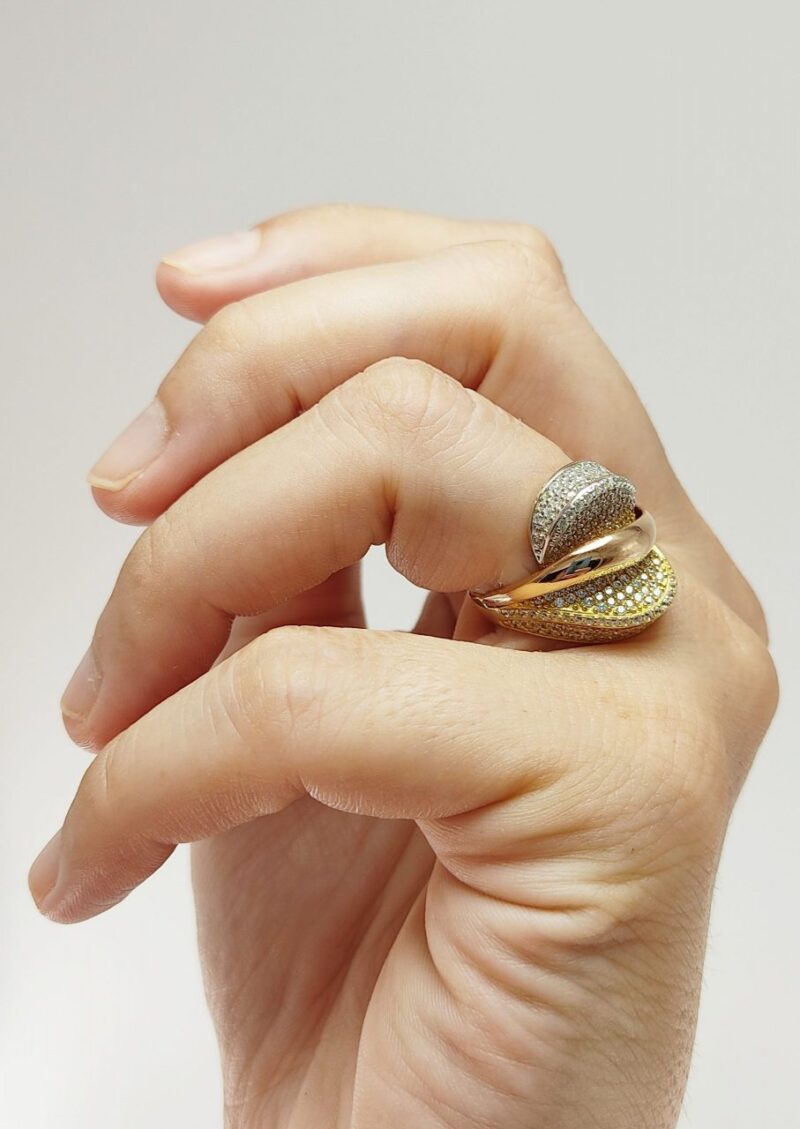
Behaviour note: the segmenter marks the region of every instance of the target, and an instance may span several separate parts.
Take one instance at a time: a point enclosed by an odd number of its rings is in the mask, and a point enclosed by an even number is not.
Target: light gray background
[[[213,1129],[221,1124],[215,1048],[201,997],[184,851],[119,910],[68,930],[39,920],[26,894],[24,869],[58,823],[86,762],[62,734],[56,702],[134,534],[104,519],[91,504],[82,476],[111,435],[143,405],[192,330],[159,305],[151,280],[156,258],[175,246],[305,203],[350,200],[535,221],[555,239],[579,299],[636,381],[691,492],[762,593],[770,616],[785,699],[736,812],[718,882],[698,1042],[683,1120],[684,1129],[789,1129],[800,1126],[797,1086],[798,940],[796,817],[800,777],[794,737],[798,721],[796,575],[791,559],[796,511],[783,503],[797,470],[798,145],[796,37],[787,5],[574,4],[452,0],[350,3],[39,2],[4,0],[1,74],[3,127],[0,310],[2,405],[3,622],[0,952],[2,1123],[12,1129]],[[366,568],[370,608],[380,626],[410,625],[417,597],[374,556]]]

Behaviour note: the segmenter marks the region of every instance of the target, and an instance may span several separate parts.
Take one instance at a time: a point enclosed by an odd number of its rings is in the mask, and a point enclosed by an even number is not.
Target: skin
[[[200,944],[209,1001],[221,1045],[228,1129],[382,1129],[410,1125],[436,1129],[665,1129],[677,1120],[691,1051],[712,884],[730,810],[775,707],[777,688],[759,602],[682,490],[632,386],[571,299],[559,260],[541,233],[525,226],[461,222],[374,209],[331,207],[292,213],[265,222],[248,261],[216,271],[161,263],[158,288],[174,309],[206,324],[158,389],[169,439],[158,459],[123,483],[95,470],[94,496],[109,516],[147,524],[97,625],[88,661],[65,695],[65,722],[72,737],[96,752],[59,833],[30,872],[38,908],[58,922],[80,921],[115,904],[162,864],[177,844],[191,841]],[[626,644],[569,648],[494,628],[462,594],[471,587],[517,579],[534,568],[525,534],[533,499],[553,469],[589,456],[634,479],[679,575],[679,598],[658,624]],[[431,592],[414,633],[364,631],[357,563],[371,544],[384,544],[393,567]]]

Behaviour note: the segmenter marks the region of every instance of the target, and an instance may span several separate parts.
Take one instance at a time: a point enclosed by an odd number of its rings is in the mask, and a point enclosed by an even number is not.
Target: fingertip
[[[37,907],[41,913],[47,916],[48,904],[52,893],[57,884],[60,869],[62,833],[60,829],[48,842],[38,855],[31,866],[28,875],[28,884],[31,895]]]
[[[166,304],[180,315],[196,322],[205,323],[224,306],[317,273],[319,265],[314,257],[303,254],[291,232],[280,233],[273,223],[228,236],[215,238],[166,254],[157,265],[155,280],[159,294]],[[267,226],[271,234],[267,240]]]
[[[156,515],[151,509],[140,500],[136,502],[126,496],[126,492],[112,490],[100,485],[90,478],[89,482],[92,496],[97,506],[105,515],[122,524],[138,526],[145,526],[150,524]]]
[[[225,303],[213,289],[209,294],[207,286],[202,277],[190,274],[167,259],[162,259],[157,266],[155,278],[157,290],[164,303],[183,318],[199,323],[204,323]]]
[[[204,322],[225,304],[264,288],[264,275],[270,263],[263,258],[262,232],[258,227],[210,238],[181,248],[164,256],[158,265],[156,273],[156,286],[162,298],[174,311],[191,320]]]
[[[97,753],[101,746],[86,729],[86,723],[84,718],[62,707],[61,713],[63,725],[72,743],[93,755]]]
[[[201,274],[185,270],[170,259],[165,259],[158,264],[156,275],[156,286],[161,297],[170,308],[181,316],[198,323],[205,323],[222,308],[232,303],[267,291],[294,279],[292,274],[286,275],[277,273],[272,262],[259,259],[242,268],[215,273]]]

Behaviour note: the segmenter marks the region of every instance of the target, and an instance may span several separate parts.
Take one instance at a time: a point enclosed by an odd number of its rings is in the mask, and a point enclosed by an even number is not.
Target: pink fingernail
[[[29,871],[29,888],[38,908],[44,912],[47,907],[48,896],[54,889],[58,878],[60,865],[62,833],[60,829],[50,840],[36,858]]]
[[[118,437],[93,467],[88,476],[89,483],[96,488],[114,492],[120,491],[152,464],[165,449],[169,436],[169,428],[163,405],[156,398]]]
[[[101,678],[91,647],[84,656],[70,680],[61,700],[61,710],[66,719],[83,722],[91,710],[97,697]]]
[[[261,247],[261,236],[259,231],[251,229],[217,237],[182,248],[164,257],[161,262],[191,274],[204,274],[233,269],[253,258]]]

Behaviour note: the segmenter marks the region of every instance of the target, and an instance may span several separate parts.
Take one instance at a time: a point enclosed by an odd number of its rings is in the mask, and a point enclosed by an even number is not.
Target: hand
[[[636,395],[572,302],[554,254],[536,232],[353,210],[300,213],[266,224],[250,265],[209,276],[161,267],[161,291],[181,311],[212,317],[162,385],[156,406],[95,469],[96,497],[113,516],[152,522],[127,561],[64,704],[70,734],[98,751],[58,836],[34,865],[30,883],[42,911],[60,921],[78,921],[113,905],[155,870],[179,842],[192,841],[203,962],[223,1053],[229,1126],[380,1126],[669,1126],[677,1116],[693,1031],[710,891],[730,808],[774,707],[775,683],[758,602],[680,489]],[[665,619],[627,644],[530,652],[542,643],[492,627],[454,592],[516,578],[533,568],[525,533],[533,497],[553,469],[577,457],[594,457],[636,481],[679,576],[679,597]],[[363,631],[355,565],[372,543],[384,543],[394,567],[433,593],[415,635]]]

